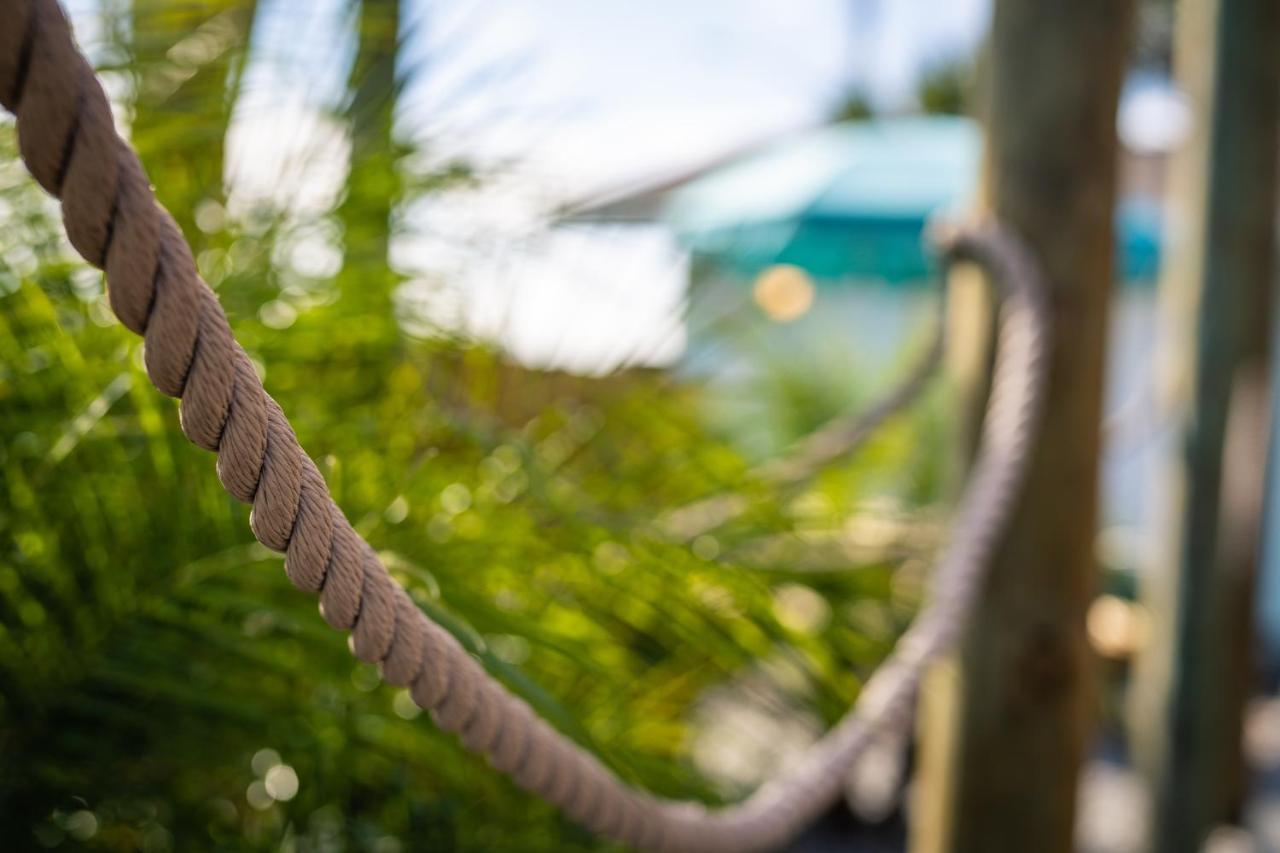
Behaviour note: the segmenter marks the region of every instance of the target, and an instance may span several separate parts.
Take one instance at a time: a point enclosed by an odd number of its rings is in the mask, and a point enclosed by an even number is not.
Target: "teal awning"
[[[789,139],[715,170],[673,191],[667,199],[664,214],[685,243],[697,254],[747,277],[772,264],[787,263],[799,266],[821,281],[857,278],[902,282],[926,278],[932,263],[922,241],[925,225],[936,213],[967,208],[977,188],[982,148],[981,127],[962,117],[913,117],[832,125]],[[1118,217],[1120,265],[1127,278],[1153,277],[1159,248],[1158,218],[1148,208],[1123,206]]]

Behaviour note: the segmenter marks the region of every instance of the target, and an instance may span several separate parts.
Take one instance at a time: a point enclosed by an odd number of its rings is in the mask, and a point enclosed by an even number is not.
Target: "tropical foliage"
[[[763,691],[787,713],[827,724],[843,712],[914,610],[935,524],[907,511],[935,497],[940,473],[931,408],[894,426],[853,461],[783,494],[761,486],[731,435],[706,425],[706,389],[672,375],[636,370],[597,380],[542,374],[515,367],[491,346],[405,323],[389,246],[405,200],[484,180],[456,161],[427,168],[395,130],[395,101],[405,79],[399,4],[369,0],[350,6],[351,61],[343,93],[326,107],[345,134],[348,161],[341,193],[316,209],[260,201],[240,207],[228,196],[226,151],[256,34],[253,2],[108,0],[80,16],[98,29],[93,51],[162,200],[176,215],[237,331],[348,515],[423,607],[462,639],[487,667],[568,734],[596,750],[623,776],[664,794],[713,800],[740,792],[695,761],[700,706],[713,686]],[[290,588],[277,557],[252,541],[244,508],[219,489],[211,457],[181,437],[175,403],[154,392],[141,369],[141,342],[112,320],[99,274],[75,259],[62,237],[56,208],[23,173],[11,123],[0,128],[0,828],[9,849],[90,845],[104,849],[571,850],[603,846],[440,735],[403,692],[383,687],[315,613],[315,599]],[[747,513],[689,542],[663,527],[664,512],[730,490],[747,498]],[[836,403],[778,372],[770,377],[782,423],[818,420],[793,413],[808,401],[830,415]],[[298,247],[320,236],[337,264],[298,263]],[[854,511],[886,494],[871,519]]]

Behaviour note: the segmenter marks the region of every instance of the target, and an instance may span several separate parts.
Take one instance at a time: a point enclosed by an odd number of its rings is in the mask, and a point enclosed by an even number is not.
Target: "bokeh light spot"
[[[774,594],[773,608],[776,618],[786,628],[800,634],[813,634],[821,630],[828,622],[830,615],[829,605],[823,597],[811,588],[798,584],[785,584],[777,589]]]
[[[453,483],[443,489],[440,496],[440,503],[443,510],[450,515],[456,515],[463,512],[471,506],[471,493],[467,486],[461,483]]]
[[[99,824],[96,816],[88,810],[80,810],[70,814],[66,819],[63,827],[72,838],[82,841],[90,839],[97,833]]]
[[[270,748],[263,748],[256,752],[251,760],[251,768],[256,775],[261,776],[265,775],[271,768],[282,763],[281,755],[275,750]]]
[[[808,312],[814,300],[815,288],[811,278],[803,269],[790,265],[781,264],[771,266],[762,271],[756,279],[753,294],[755,302],[770,319],[784,323],[794,321]]]
[[[274,799],[282,802],[291,800],[296,796],[299,786],[299,781],[296,773],[292,767],[286,764],[280,764],[267,771],[264,781],[266,792]]]
[[[396,693],[393,699],[393,709],[397,716],[403,719],[410,720],[417,717],[422,713],[422,709],[414,702],[408,690],[401,690]]]
[[[274,799],[267,790],[265,783],[261,780],[255,780],[246,788],[246,800],[251,807],[257,810],[265,810],[271,807],[274,803]]]

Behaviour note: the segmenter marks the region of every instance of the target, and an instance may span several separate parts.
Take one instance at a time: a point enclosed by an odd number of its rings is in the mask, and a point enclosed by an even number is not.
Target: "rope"
[[[810,750],[796,771],[770,782],[741,804],[712,811],[699,804],[666,801],[627,786],[590,754],[555,730],[483,670],[451,635],[422,614],[344,517],[276,402],[267,394],[212,291],[198,276],[190,251],[172,217],[157,204],[137,156],[115,132],[107,97],[73,39],[57,0],[4,0],[0,40],[0,103],[16,115],[21,156],[35,179],[61,201],[65,228],[73,246],[88,262],[106,271],[111,308],[126,327],[145,338],[145,370],[160,392],[181,399],[180,425],[191,442],[217,453],[217,474],[230,495],[253,506],[249,525],[263,545],[285,554],[285,571],[296,587],[320,594],[322,616],[335,628],[351,631],[350,648],[359,660],[377,664],[385,681],[403,687],[438,723],[522,787],[561,808],[569,817],[595,832],[637,847],[663,851],[746,851],[774,849],[835,801],[849,766],[880,731],[905,727],[924,664],[955,643],[1022,480],[1044,383],[1046,316],[1037,269],[1015,238],[992,224],[950,236],[947,257],[970,256],[987,266],[1008,289],[999,331],[999,354],[982,447],[960,504],[953,540],[940,561],[933,598],[843,721]]]
[[[837,417],[800,441],[791,453],[762,467],[759,475],[767,482],[780,485],[789,485],[808,479],[825,466],[856,451],[887,421],[912,404],[926,387],[940,363],[946,340],[945,306],[941,303],[934,312],[928,345],[911,365],[909,371],[893,386],[864,410]]]
[[[941,301],[935,310],[927,346],[913,361],[907,373],[865,408],[837,416],[796,443],[785,455],[759,466],[748,475],[764,484],[776,488],[794,487],[813,477],[825,466],[840,458],[852,456],[873,436],[882,425],[914,403],[923,391],[940,364],[946,341],[945,301]],[[739,493],[722,493],[701,499],[667,512],[658,522],[658,528],[677,541],[687,542],[715,530],[745,514],[749,508],[748,500]]]

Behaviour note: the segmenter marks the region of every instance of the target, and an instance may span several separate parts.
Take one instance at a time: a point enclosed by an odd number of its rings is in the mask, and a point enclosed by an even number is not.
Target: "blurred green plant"
[[[439,192],[471,176],[459,167],[406,180],[405,148],[391,129],[397,90],[398,4],[351,6],[355,48],[347,98],[333,110],[353,138],[346,188],[330,209],[306,216],[268,208],[234,216],[226,200],[224,150],[256,18],[252,2],[104,3],[102,64],[126,81],[121,107],[162,199],[176,214],[246,346],[350,517],[418,602],[556,726],[597,751],[621,775],[662,794],[713,800],[732,791],[709,781],[691,761],[691,714],[708,689],[780,661],[801,678],[781,679],[777,690],[795,707],[828,723],[840,716],[912,614],[919,592],[920,547],[819,565],[798,576],[788,556],[818,538],[845,537],[855,506],[886,490],[908,509],[935,497],[936,420],[927,414],[898,423],[857,461],[825,472],[798,495],[774,496],[747,484],[748,461],[730,440],[705,427],[700,388],[640,370],[597,381],[529,372],[483,346],[409,335],[394,320],[395,277],[387,258],[397,207],[410,193]],[[379,686],[374,669],[357,663],[281,571],[281,559],[252,541],[244,508],[219,488],[211,458],[181,436],[174,402],[153,392],[141,367],[141,343],[111,319],[100,274],[73,259],[52,204],[23,172],[9,123],[0,129],[0,788],[0,835],[18,847],[91,845],[103,849],[599,850],[604,846],[440,735],[402,692]],[[691,544],[668,541],[652,522],[661,510],[738,488],[752,500],[751,512]],[[305,276],[289,263],[291,245],[335,222],[344,260],[336,270]],[[811,395],[798,386],[778,395],[780,411]]]
[[[863,91],[855,89],[843,94],[836,104],[832,112],[831,118],[832,122],[847,122],[868,120],[874,118],[876,113],[874,105],[869,96]]]
[[[974,93],[976,72],[974,59],[967,57],[936,64],[925,70],[917,85],[917,95],[921,111],[927,114],[956,115],[965,115],[973,112]]]

